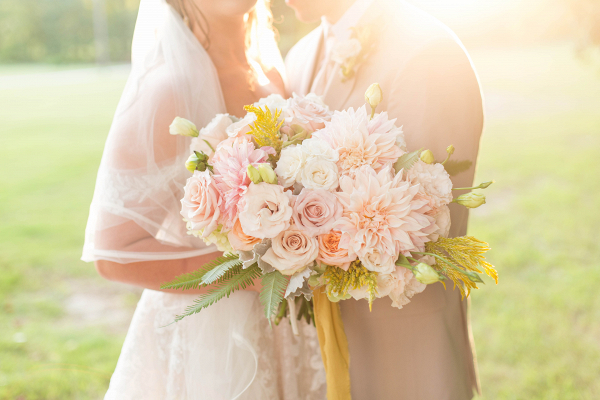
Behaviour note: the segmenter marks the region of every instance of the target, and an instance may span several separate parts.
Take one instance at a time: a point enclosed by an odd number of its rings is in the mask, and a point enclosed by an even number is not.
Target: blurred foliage
[[[93,62],[95,58],[93,19],[93,0],[0,0],[0,63],[18,63],[35,62],[56,63]],[[139,0],[105,0],[109,38],[110,60],[120,62],[129,61],[133,32],[139,4]],[[282,51],[284,55],[298,39],[310,31],[315,26],[301,23],[295,19],[293,11],[285,5],[284,0],[272,0],[275,27],[279,33]]]
[[[600,53],[600,0],[566,0],[572,12],[577,33],[578,39],[579,50],[582,54],[591,53]]]
[[[1,0],[0,5],[0,62],[89,62],[95,59],[94,37],[92,13],[93,5],[91,0]],[[110,59],[114,61],[128,61],[130,56],[131,42],[139,0],[105,0],[109,38]]]

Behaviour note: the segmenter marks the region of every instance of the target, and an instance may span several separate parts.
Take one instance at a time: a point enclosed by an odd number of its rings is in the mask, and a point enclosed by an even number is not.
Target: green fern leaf
[[[397,174],[402,169],[406,170],[410,169],[419,159],[422,149],[420,149],[410,153],[406,153],[399,158],[394,164],[394,169]]]
[[[238,259],[237,255],[228,255],[219,257],[205,264],[198,269],[190,273],[184,274],[177,277],[172,281],[162,285],[160,289],[178,289],[187,290],[199,287],[205,274],[221,264],[229,261]]]
[[[244,270],[241,266],[237,266],[230,269],[227,274],[223,277],[205,294],[200,295],[194,302],[194,303],[186,308],[183,314],[176,316],[175,321],[179,321],[184,318],[200,312],[201,310],[210,306],[225,297],[229,297],[235,290],[242,290],[252,284],[255,279],[261,276],[261,271],[256,264]]]
[[[211,284],[216,281],[224,275],[229,270],[236,266],[242,265],[242,261],[238,258],[231,260],[227,261],[217,266],[211,270],[204,274],[203,279],[202,277],[201,285],[207,285]]]
[[[284,293],[288,284],[288,280],[278,271],[274,271],[263,276],[261,283],[263,286],[260,293],[259,299],[265,310],[265,315],[269,321],[269,325],[271,322],[271,316],[276,313],[279,305],[283,299]]]
[[[462,172],[466,171],[471,167],[472,163],[470,160],[464,160],[460,161],[448,160],[444,165],[444,167],[450,176],[455,176]]]

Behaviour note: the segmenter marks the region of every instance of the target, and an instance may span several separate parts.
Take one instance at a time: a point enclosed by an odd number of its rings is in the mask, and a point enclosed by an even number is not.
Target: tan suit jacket
[[[395,0],[379,0],[372,5],[359,24],[370,24],[379,28],[377,46],[357,69],[353,78],[343,83],[337,72],[326,93],[318,93],[333,110],[363,106],[364,92],[371,83],[377,82],[382,87],[384,98],[379,110],[388,112],[403,128],[409,150],[427,148],[433,151],[438,161],[445,159],[447,146],[453,144],[456,148],[453,160],[473,160],[472,168],[452,178],[456,187],[467,187],[472,185],[483,122],[482,98],[477,77],[463,46],[453,33],[437,20],[406,2]],[[353,400],[444,400],[472,399],[473,390],[478,390],[477,369],[470,332],[467,301],[461,301],[459,290],[445,290],[440,283],[428,287],[401,310],[392,308],[389,299],[377,299],[370,314],[366,302],[349,300],[341,303],[342,314],[350,346],[352,389]],[[318,27],[297,43],[286,57],[287,91],[305,95],[310,91],[322,51],[323,39],[322,27]],[[468,214],[465,208],[452,204],[452,236],[460,236],[466,233]]]

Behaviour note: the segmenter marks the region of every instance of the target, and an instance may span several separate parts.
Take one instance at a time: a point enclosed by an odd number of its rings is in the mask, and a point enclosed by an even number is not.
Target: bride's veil
[[[198,239],[187,235],[185,226],[179,213],[183,187],[189,174],[184,165],[189,153],[189,138],[170,135],[168,128],[174,117],[178,116],[191,120],[199,127],[206,125],[216,114],[225,112],[225,106],[216,70],[208,54],[175,10],[163,0],[141,0],[132,49],[132,69],[116,111],[107,139],[98,174],[86,232],[82,260],[91,261],[102,259],[124,263],[140,261],[185,258],[208,253],[217,250],[212,246],[206,246]]]

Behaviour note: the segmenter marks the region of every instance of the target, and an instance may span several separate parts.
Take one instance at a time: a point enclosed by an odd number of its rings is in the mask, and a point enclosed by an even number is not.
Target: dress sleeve
[[[200,127],[206,125],[217,114],[226,111],[217,73],[208,55],[173,9],[167,9],[156,42],[143,58],[136,58],[113,120],[107,139],[98,173],[86,231],[82,260],[86,261],[107,260],[122,263],[194,257],[216,251],[215,246],[207,246],[197,238],[187,235],[187,229],[180,213],[184,187],[189,174],[184,165],[190,153],[190,138],[170,135],[168,127],[177,115],[190,120]]]

